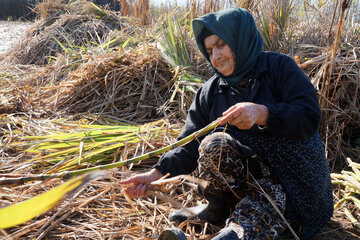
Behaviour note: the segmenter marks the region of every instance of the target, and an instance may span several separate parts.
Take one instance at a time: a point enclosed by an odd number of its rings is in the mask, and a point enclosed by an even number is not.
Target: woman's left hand
[[[223,116],[220,120],[220,125],[224,125],[224,124],[228,123],[237,127],[244,130],[249,129],[255,124],[261,125],[265,126],[267,121],[268,115],[268,109],[265,105],[257,104],[249,102],[242,102],[234,105],[224,112]]]

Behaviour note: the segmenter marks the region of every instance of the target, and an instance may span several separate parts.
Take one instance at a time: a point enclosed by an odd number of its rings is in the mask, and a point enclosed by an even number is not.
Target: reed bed
[[[342,1],[334,11],[333,24],[335,31],[330,28],[327,47],[317,47],[309,45],[301,46],[306,49],[308,61],[299,64],[311,79],[314,85],[319,91],[319,100],[322,111],[322,121],[320,131],[325,145],[325,149],[333,171],[341,170],[346,164],[345,160],[347,156],[356,159],[360,159],[360,153],[357,149],[350,147],[355,145],[353,140],[356,140],[360,125],[360,114],[359,110],[360,105],[359,86],[360,79],[358,74],[360,65],[358,57],[360,53],[360,42],[356,40],[347,43],[348,39],[359,38],[359,32],[353,34],[353,29],[350,28],[346,35],[341,34],[349,12],[349,6],[347,1]],[[353,28],[358,28],[358,25],[354,25]],[[337,10],[337,18],[335,14]]]
[[[118,0],[121,4],[121,8],[120,10],[123,16],[129,16],[134,17],[140,19],[140,20],[143,25],[147,25],[150,23],[149,14],[150,0]]]
[[[202,1],[196,0],[187,0],[186,3],[186,10],[191,13],[191,18],[195,18],[202,15],[220,10],[223,3],[224,5],[225,1],[207,0]]]
[[[346,166],[345,158],[350,156],[354,159],[359,159],[360,155],[357,149],[350,147],[355,145],[356,136],[358,133],[360,121],[359,102],[359,77],[358,73],[360,65],[359,66],[358,54],[360,54],[360,45],[356,44],[343,44],[337,52],[335,59],[336,65],[333,70],[331,78],[332,83],[327,90],[328,96],[320,90],[323,83],[323,77],[326,70],[326,65],[330,62],[325,62],[326,56],[326,48],[312,45],[302,45],[299,54],[300,58],[306,56],[309,60],[299,62],[301,67],[310,77],[313,84],[319,91],[319,98],[322,103],[322,109],[323,113],[321,133],[325,146],[328,158],[331,164],[332,171],[341,169]]]

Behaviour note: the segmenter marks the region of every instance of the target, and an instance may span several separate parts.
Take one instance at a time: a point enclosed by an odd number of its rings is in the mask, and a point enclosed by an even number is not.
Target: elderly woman
[[[203,206],[193,207],[196,217],[221,226],[226,219],[224,228],[212,239],[276,239],[287,228],[286,221],[295,226],[303,238],[311,238],[325,226],[332,215],[333,209],[332,192],[328,164],[318,132],[321,115],[316,92],[308,78],[290,57],[279,53],[262,51],[263,40],[250,13],[243,9],[235,8],[208,14],[194,20],[192,24],[197,44],[201,52],[210,63],[215,73],[199,90],[189,110],[184,129],[180,135],[180,139],[202,128],[219,117],[221,127],[202,139],[177,148],[163,155],[153,169],[145,173],[132,176],[122,183],[135,183],[137,186],[126,189],[131,197],[146,196],[146,185],[168,173],[172,176],[183,174],[189,174],[198,169],[199,177],[209,182],[208,186],[200,192],[210,202]],[[189,216],[187,211],[179,210],[171,214],[170,219],[182,221],[195,216]]]

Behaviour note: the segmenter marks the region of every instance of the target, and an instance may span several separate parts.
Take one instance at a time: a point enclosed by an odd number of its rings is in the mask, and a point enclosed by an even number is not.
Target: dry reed
[[[168,81],[172,79],[172,74],[167,64],[161,60],[158,50],[152,46],[148,45],[143,45],[132,51],[126,53],[114,52],[102,55],[92,56],[82,64],[57,86],[56,91],[51,90],[45,94],[50,97],[41,98],[42,104],[46,104],[46,108],[56,111],[64,111],[71,113],[91,112],[106,115],[112,115],[124,120],[138,122],[145,122],[150,120],[159,118],[162,114],[158,107],[166,104],[171,95]]]
[[[360,47],[360,42],[346,42],[346,38],[342,37],[341,30],[343,29],[347,14],[348,8],[342,6],[348,1],[341,1],[339,8],[340,13],[337,20],[333,18],[333,24],[338,29],[335,35],[330,27],[328,48],[317,47],[308,45],[303,46],[307,53],[308,60],[300,65],[308,75],[319,92],[319,99],[323,114],[321,126],[321,134],[323,138],[327,155],[331,165],[331,171],[340,170],[346,166],[345,157],[349,157],[356,159],[360,159],[360,152],[356,149],[351,147],[354,143],[354,138],[359,130],[360,126],[360,114],[359,110],[360,106],[359,85],[360,80],[359,75],[359,71],[360,65],[359,61]],[[355,35],[359,36],[359,32]]]
[[[149,8],[150,0],[119,0],[121,3],[121,12],[123,16],[129,16],[140,19],[142,24],[144,25],[148,25],[149,23]]]
[[[215,12],[221,9],[222,3],[224,3],[224,1],[212,0],[202,0],[204,1],[198,0],[187,0],[186,11],[191,13],[190,16],[191,18],[195,18],[202,15],[212,12]]]

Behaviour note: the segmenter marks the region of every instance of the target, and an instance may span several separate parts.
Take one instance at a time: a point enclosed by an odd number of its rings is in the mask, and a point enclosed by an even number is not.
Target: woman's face
[[[216,70],[225,76],[229,76],[234,72],[235,66],[235,57],[232,51],[228,45],[218,36],[215,34],[213,34],[204,39],[204,44],[207,52],[212,65]]]

